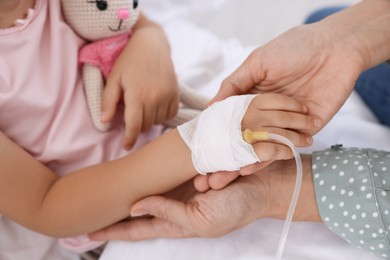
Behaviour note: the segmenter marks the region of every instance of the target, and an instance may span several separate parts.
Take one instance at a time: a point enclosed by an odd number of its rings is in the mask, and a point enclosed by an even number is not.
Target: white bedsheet
[[[175,66],[180,80],[210,97],[215,94],[219,87],[222,79],[237,67],[249,52],[251,48],[243,48],[237,40],[222,41],[210,32],[196,26],[188,19],[191,8],[207,8],[212,9],[217,7],[225,0],[205,1],[182,0],[160,1],[149,0],[144,2],[144,7],[148,15],[162,23],[168,35],[172,47]],[[253,259],[273,259],[274,257],[283,222],[274,220],[265,219],[253,223],[242,229],[217,239],[158,239],[134,243],[128,242],[110,242],[101,258],[103,260],[147,259],[160,260],[175,259],[180,260],[218,259],[222,260]],[[312,147],[301,151],[307,152],[328,147],[337,143],[347,146],[367,147],[390,150],[390,129],[378,124],[375,118],[363,103],[358,95],[353,93],[341,110],[334,118],[316,137]],[[362,250],[355,248],[329,230],[323,223],[293,223],[287,242],[283,259],[299,260],[306,259],[341,259],[369,260],[377,258]]]

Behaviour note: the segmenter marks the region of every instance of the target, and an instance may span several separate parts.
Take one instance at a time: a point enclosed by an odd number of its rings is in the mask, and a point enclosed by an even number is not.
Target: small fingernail
[[[105,123],[106,121],[106,114],[103,112],[102,111],[101,118],[101,122]]]
[[[312,137],[306,137],[306,140],[307,144],[311,144],[313,140]]]
[[[127,140],[126,142],[127,138],[124,138],[124,142],[123,146],[125,150],[130,150],[131,148],[131,146]]]
[[[133,217],[138,217],[147,215],[150,213],[146,210],[142,209],[136,209],[138,210],[131,211],[130,215]]]
[[[322,123],[320,119],[315,119],[314,121],[314,125],[317,127],[321,127],[322,125]]]

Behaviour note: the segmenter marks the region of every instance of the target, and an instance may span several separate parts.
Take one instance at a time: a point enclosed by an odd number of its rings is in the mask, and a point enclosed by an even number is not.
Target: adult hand
[[[223,81],[221,88],[212,102],[220,100],[232,95],[247,93],[258,93],[275,92],[284,94],[294,98],[308,107],[308,114],[321,119],[323,126],[329,121],[344,103],[354,87],[356,80],[362,71],[390,58],[390,30],[388,24],[390,17],[390,1],[376,0],[374,1],[363,1],[352,7],[348,8],[321,21],[313,24],[296,27],[281,35],[267,44],[254,50],[239,68]],[[235,178],[233,172],[229,175],[218,173],[213,176],[198,176],[195,182],[201,191],[216,187],[222,188]],[[255,169],[260,165],[254,165],[241,171],[247,172]],[[311,133],[316,133],[321,127]]]
[[[354,87],[356,79],[362,71],[378,64],[390,58],[390,29],[389,25],[390,15],[390,2],[386,0],[375,0],[371,1],[362,1],[353,6],[313,24],[298,26],[281,35],[267,44],[255,50],[239,68],[226,79],[225,79],[219,92],[213,101],[220,100],[229,96],[250,92],[260,93],[269,92],[275,92],[282,93],[295,98],[300,101],[309,108],[308,114],[321,118],[324,125],[330,120],[343,104]]]
[[[307,106],[309,114],[321,119],[323,125],[329,121],[345,101],[353,89],[356,80],[362,70],[362,63],[359,52],[341,39],[323,24],[311,24],[293,28],[265,45],[254,50],[239,68],[223,81],[221,88],[213,101],[221,100],[229,96],[246,93],[256,93],[277,92],[293,97]]]
[[[90,238],[96,240],[122,240],[135,241],[161,237],[177,238],[192,237],[218,237],[238,229],[259,218],[274,218],[285,219],[295,182],[296,170],[294,159],[286,161],[278,161],[258,173],[239,178],[224,189],[219,191],[210,190],[205,193],[196,193],[194,189],[189,189],[191,183],[186,184],[168,195],[172,198],[164,196],[154,196],[146,198],[134,204],[131,210],[132,215],[139,215],[150,214],[150,218],[139,218],[119,223],[91,234]],[[311,174],[311,156],[302,156],[304,169],[303,185],[294,217],[295,220],[303,220],[320,221],[314,194],[314,189]]]
[[[263,184],[259,181],[257,189],[254,182],[252,182],[248,179],[239,179],[230,185],[226,189],[219,191],[211,190],[206,193],[199,193],[194,190],[192,183],[188,183],[168,196],[180,197],[176,199],[163,196],[154,196],[146,198],[133,205],[131,212],[133,216],[148,214],[152,217],[138,218],[118,223],[89,235],[90,239],[95,240],[119,240],[136,241],[150,239],[160,237],[175,238],[196,237],[218,237],[237,229],[257,219],[262,211],[268,207],[266,197],[267,189],[263,189]],[[186,194],[182,194],[184,188]]]

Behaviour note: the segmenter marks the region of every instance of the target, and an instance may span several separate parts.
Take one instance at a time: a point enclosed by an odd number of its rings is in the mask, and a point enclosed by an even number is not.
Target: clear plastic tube
[[[297,151],[293,143],[288,139],[282,136],[276,134],[268,133],[267,138],[273,140],[278,141],[286,145],[292,150],[296,163],[297,173],[294,190],[292,196],[287,214],[286,219],[284,223],[276,254],[275,259],[278,260],[282,259],[282,256],[287,238],[290,228],[293,216],[298,199],[301,187],[303,174],[302,171],[302,163],[300,155]]]

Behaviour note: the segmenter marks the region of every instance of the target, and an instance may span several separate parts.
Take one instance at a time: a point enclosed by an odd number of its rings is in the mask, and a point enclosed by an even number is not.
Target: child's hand
[[[321,121],[312,117],[307,114],[307,109],[304,105],[292,98],[281,94],[267,93],[255,97],[250,104],[242,121],[242,130],[249,129],[253,131],[266,132],[281,135],[287,138],[298,147],[303,147],[311,145],[313,139],[308,133],[316,132],[321,126]],[[204,176],[200,175],[195,178],[194,185],[197,190],[203,192],[209,189],[222,189],[241,175],[248,175],[257,172],[266,167],[274,161],[290,159],[293,157],[293,153],[289,147],[272,140],[262,140],[253,144],[254,150],[261,161],[241,168],[239,172],[232,171],[230,172],[218,172]]]
[[[321,127],[321,122],[311,116],[307,116],[307,108],[293,98],[279,94],[274,94],[270,93],[257,96],[252,100],[241,123],[243,130],[248,129],[255,131],[263,131],[281,135],[293,142],[295,146],[309,146],[312,142],[311,136],[306,133],[315,132]],[[253,144],[254,150],[261,161],[242,168],[238,171],[232,171],[226,172],[222,171],[206,175],[199,175],[194,180],[194,186],[199,192],[204,192],[210,189],[222,189],[241,175],[248,175],[258,171],[272,163],[275,160],[289,159],[294,156],[290,148],[282,144],[277,143],[271,140],[262,140]]]
[[[123,95],[125,110],[124,116],[125,128],[124,147],[129,150],[134,144],[140,132],[150,129],[153,124],[160,124],[174,116],[177,112],[179,100],[178,93],[178,85],[171,58],[170,51],[167,41],[163,32],[157,25],[148,21],[145,17],[141,16],[134,29],[128,44],[116,62],[111,72],[106,84],[103,95],[102,109],[103,111],[102,122],[107,122],[111,121],[115,113],[117,105]]]
[[[191,151],[192,162],[196,171],[201,174],[206,174],[221,171],[237,171],[258,162],[264,162],[291,158],[293,154],[288,147],[273,141],[268,135],[263,135],[262,141],[254,144],[244,141],[242,130],[249,128],[253,131],[259,131],[282,135],[291,140],[296,146],[306,146],[312,143],[311,137],[305,133],[318,127],[317,120],[310,116],[306,115],[307,109],[294,99],[278,94],[266,94],[262,95],[250,95],[232,96],[222,101],[214,103],[201,113],[197,118],[179,126],[177,129],[180,135]]]
[[[298,147],[303,147],[311,145],[312,141],[312,137],[307,133],[314,132],[321,127],[320,122],[311,116],[307,115],[307,108],[299,102],[292,98],[285,95],[270,93],[256,96],[250,104],[242,121],[242,129],[249,129],[253,131],[262,131],[277,134],[287,138]],[[262,162],[272,160],[289,159],[293,157],[293,153],[289,147],[272,140],[264,140],[253,144],[256,153]]]

